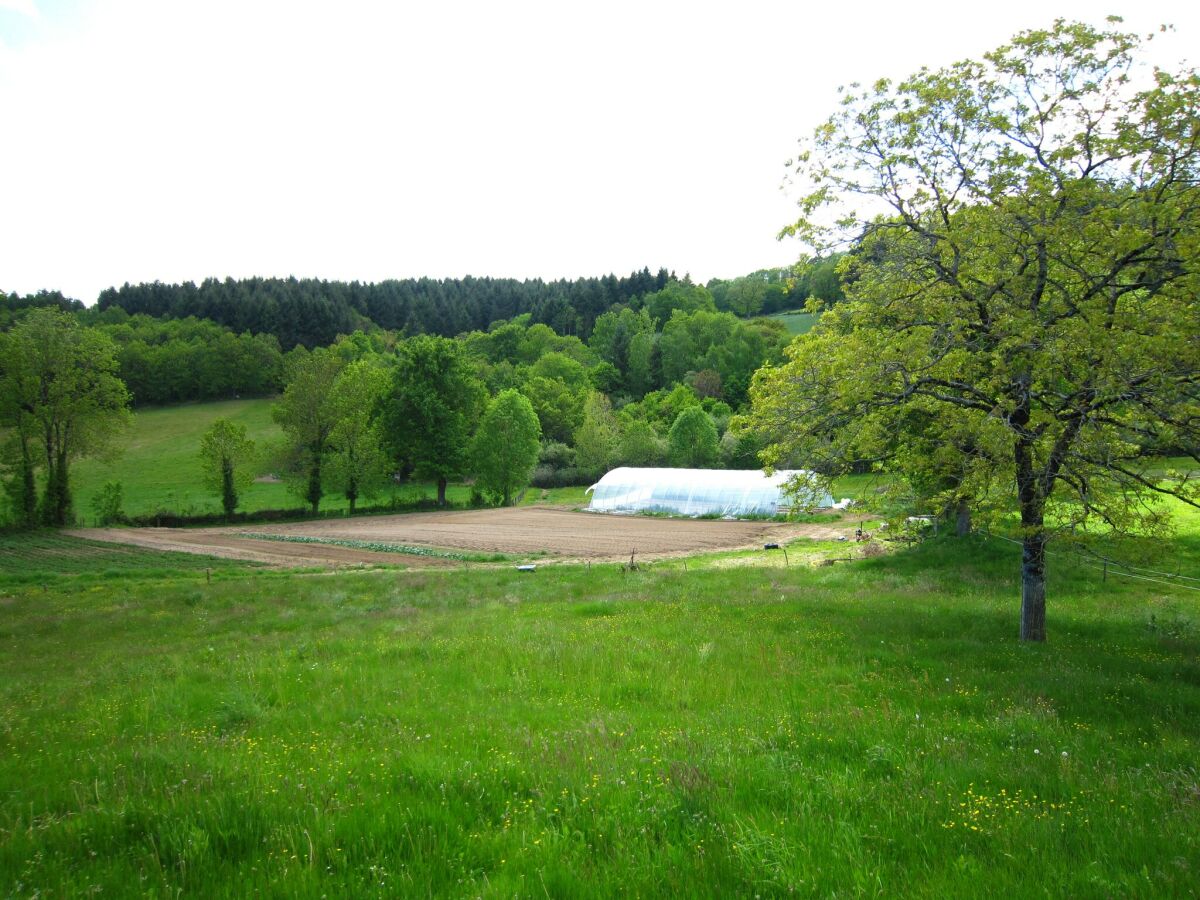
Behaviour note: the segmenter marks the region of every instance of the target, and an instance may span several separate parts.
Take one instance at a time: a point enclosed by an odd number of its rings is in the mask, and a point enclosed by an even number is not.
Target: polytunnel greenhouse
[[[659,512],[690,516],[718,515],[724,517],[757,515],[774,516],[791,505],[791,499],[783,494],[783,486],[791,477],[809,474],[798,470],[777,471],[769,476],[758,470],[728,470],[620,467],[610,471],[588,490],[592,494],[588,511],[618,513]],[[832,497],[825,491],[816,491],[807,505],[827,507],[832,505]]]

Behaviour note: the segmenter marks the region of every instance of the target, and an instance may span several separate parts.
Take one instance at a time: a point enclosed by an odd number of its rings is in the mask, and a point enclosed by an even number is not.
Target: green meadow
[[[242,425],[261,450],[281,438],[281,431],[272,419],[270,399],[249,399],[141,409],[135,411],[132,428],[122,444],[123,452],[109,460],[84,459],[73,464],[71,475],[75,493],[77,515],[83,524],[94,524],[91,500],[106,481],[117,480],[123,485],[124,513],[133,516],[150,515],[159,511],[177,514],[220,513],[220,496],[203,488],[198,454],[201,437],[215,419],[224,417]],[[268,509],[295,509],[305,505],[280,482],[255,481],[242,495],[239,510],[250,512]],[[386,502],[413,503],[419,500],[437,498],[434,485],[407,484],[388,489],[372,501],[360,502],[360,506]],[[322,500],[321,510],[346,510],[348,504],[343,496],[330,495]],[[470,488],[452,484],[447,495],[452,502],[467,502]],[[269,475],[269,465],[265,461],[256,466],[258,475]]]
[[[70,569],[45,584],[0,579],[0,891],[7,896],[684,896],[1189,896],[1200,890],[1200,595],[1180,581],[1147,582],[1098,573],[1070,556],[1053,557],[1047,645],[1017,642],[1016,548],[998,539],[940,539],[884,557],[810,566],[797,544],[791,566],[753,567],[754,553],[656,563],[625,575],[614,565],[542,567],[530,575],[504,565],[455,571],[280,573],[228,564],[208,571],[142,555],[115,579],[112,559]],[[1200,519],[1194,518],[1144,566],[1200,570]],[[10,574],[63,546],[35,546],[36,537],[7,539],[0,560]]]
[[[805,334],[813,328],[820,315],[799,311],[793,311],[774,314],[768,318],[778,319],[783,322],[791,335]]]

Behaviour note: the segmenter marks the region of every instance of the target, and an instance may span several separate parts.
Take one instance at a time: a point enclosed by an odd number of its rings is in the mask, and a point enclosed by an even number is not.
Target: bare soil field
[[[640,559],[744,548],[799,537],[829,540],[852,533],[854,525],[832,522],[828,525],[741,521],[671,519],[651,517],[603,515],[540,507],[526,507],[362,517],[284,524],[191,529],[159,528],[127,529],[80,529],[70,533],[89,539],[246,560],[282,566],[327,566],[400,563],[413,566],[443,566],[460,564],[451,559],[313,543],[293,543],[247,536],[251,534],[275,534],[286,537],[390,544],[473,553],[501,553],[521,557],[545,556],[562,559],[627,559],[634,550]]]

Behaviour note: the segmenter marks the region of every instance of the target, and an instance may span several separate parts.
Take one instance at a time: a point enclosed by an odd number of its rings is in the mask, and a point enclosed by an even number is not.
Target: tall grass
[[[1016,549],[999,542],[946,539],[893,556],[825,568],[683,570],[666,565],[623,574],[614,566],[439,572],[197,578],[5,588],[0,602],[0,884],[6,894],[273,896],[771,896],[789,893],[854,896],[1182,896],[1200,891],[1200,638],[1195,598],[1178,588],[1101,580],[1067,559],[1051,569],[1049,645],[1021,646],[1016,633]]]

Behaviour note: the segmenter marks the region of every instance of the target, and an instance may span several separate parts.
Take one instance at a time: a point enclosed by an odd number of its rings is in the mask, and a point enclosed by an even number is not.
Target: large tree
[[[472,443],[472,458],[478,486],[484,491],[501,500],[503,505],[509,505],[514,494],[528,485],[532,471],[537,462],[541,433],[537,416],[528,399],[516,390],[507,390],[500,393],[489,405]]]
[[[369,357],[350,363],[340,372],[334,382],[330,396],[336,423],[330,435],[331,452],[328,467],[330,484],[337,487],[348,500],[349,510],[353,514],[359,497],[373,497],[385,482],[389,468],[382,444],[382,437],[377,414],[377,407],[389,384],[388,374],[377,358]]]
[[[19,516],[27,525],[33,509],[34,471],[38,466],[44,471],[44,486],[39,516],[44,524],[57,527],[73,522],[73,506],[69,472],[72,459],[108,451],[129,420],[129,393],[117,374],[116,347],[106,335],[79,325],[75,318],[53,306],[32,309],[5,337],[0,348],[0,404],[4,424],[10,426],[17,472],[14,496]]]
[[[313,515],[317,514],[320,502],[326,491],[328,477],[325,471],[325,464],[332,449],[331,436],[338,423],[337,410],[332,400],[333,386],[345,362],[329,348],[319,348],[311,352],[300,349],[290,354],[286,364],[287,385],[281,398],[272,408],[273,417],[284,432],[282,468],[291,489],[309,502]]]
[[[672,425],[668,437],[670,465],[690,468],[703,468],[713,465],[719,458],[719,438],[713,419],[700,406],[691,406],[681,411]]]
[[[1153,499],[1167,492],[1194,504],[1200,499],[1194,480],[1161,481],[1152,471],[1151,455],[1168,451],[1200,459],[1200,308],[1197,302],[1200,222],[1200,78],[1193,69],[1174,74],[1135,66],[1140,41],[1111,22],[1105,30],[1059,21],[1047,30],[1027,31],[982,59],[848,91],[838,112],[805,145],[795,168],[808,185],[798,222],[786,229],[823,251],[850,240],[856,247],[844,273],[848,302],[824,319],[816,337],[793,344],[787,363],[758,377],[754,393],[756,413],[778,457],[799,456],[833,439],[835,429],[870,427],[883,410],[891,423],[915,408],[936,415],[1002,468],[1012,505],[1020,514],[1022,549],[1021,637],[1045,639],[1045,549],[1056,522],[1140,529],[1162,520]]]
[[[390,386],[382,401],[381,416],[385,438],[399,462],[411,466],[418,476],[436,481],[439,505],[445,505],[447,482],[466,473],[471,436],[486,401],[486,391],[475,376],[459,342],[446,338],[420,335],[398,346]]]

